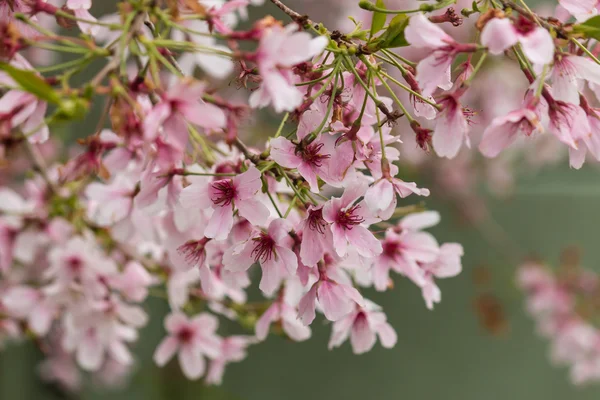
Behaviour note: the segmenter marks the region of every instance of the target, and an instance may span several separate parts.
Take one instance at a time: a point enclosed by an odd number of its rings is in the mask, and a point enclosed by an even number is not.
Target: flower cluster
[[[518,285],[526,293],[527,310],[535,319],[538,331],[541,335],[551,340],[551,358],[554,364],[569,366],[571,379],[575,384],[597,382],[600,378],[600,329],[593,321],[598,311],[599,280],[597,274],[576,265],[563,265],[557,272],[538,262],[530,262],[521,266],[518,275]]]
[[[442,299],[436,280],[460,274],[463,248],[459,243],[440,243],[426,230],[437,224],[441,217],[418,203],[431,192],[409,179],[401,163],[402,138],[414,141],[424,155],[432,149],[441,157],[453,158],[470,142],[475,110],[465,106],[492,55],[508,54],[518,65],[517,70],[527,82],[521,93],[522,106],[494,117],[485,128],[478,147],[485,156],[494,157],[521,137],[535,136],[547,128],[569,150],[571,166],[580,168],[588,152],[599,159],[600,115],[583,89],[600,83],[600,65],[586,38],[594,24],[563,24],[502,0],[461,11],[481,32],[476,41],[457,40],[448,31],[463,23],[447,0],[423,4],[416,9],[393,11],[363,0],[359,7],[372,12],[370,30],[357,23],[352,31],[332,31],[276,0],[270,0],[293,20],[288,25],[267,15],[239,30],[237,22],[248,18],[248,7],[262,4],[255,0],[124,0],[115,14],[94,18],[91,1],[0,0],[0,160],[7,173],[0,183],[0,337],[6,340],[33,336],[47,356],[42,376],[72,390],[80,386],[79,368],[94,372],[107,383],[121,381],[134,362],[130,347],[149,318],[143,303],[150,294],[166,298],[171,310],[164,320],[165,336],[154,352],[154,362],[161,367],[176,356],[186,377],[219,384],[227,364],[245,359],[246,348],[265,339],[272,332],[299,341],[308,339],[318,313],[332,323],[331,349],[349,340],[355,354],[368,352],[378,339],[383,347],[394,347],[397,337],[382,308],[363,297],[364,287],[384,291],[393,287],[394,271],[418,286],[429,310]],[[79,149],[60,152],[60,124],[84,118],[96,103],[103,108],[95,129],[79,138]],[[263,136],[252,122],[264,107],[282,115],[278,128]],[[32,59],[32,49],[76,55],[68,61],[44,66]],[[219,335],[219,317],[232,319],[248,330],[247,335]],[[82,86],[72,78],[100,60],[104,66]],[[48,17],[79,35],[64,36],[41,23]],[[264,298],[259,301],[249,300],[246,289],[256,282]],[[564,0],[563,8],[579,19],[587,12]],[[427,54],[415,61],[398,53],[403,47]],[[231,91],[227,81],[237,80],[239,91]],[[404,123],[402,133],[392,129]]]

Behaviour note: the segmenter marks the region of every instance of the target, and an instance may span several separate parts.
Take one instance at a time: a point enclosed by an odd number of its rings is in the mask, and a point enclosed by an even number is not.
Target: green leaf
[[[588,38],[592,38],[600,41],[600,15],[591,18],[580,24],[573,25],[573,29],[575,32],[584,34]]]
[[[7,63],[0,62],[0,70],[5,72],[19,85],[21,89],[34,95],[38,98],[52,104],[57,104],[60,102],[61,98],[47,82],[33,71],[18,69]]]
[[[380,31],[384,27],[386,20],[386,13],[374,12],[373,14],[370,33],[371,37]],[[385,5],[383,0],[377,0],[376,7],[383,9],[386,9]]]
[[[404,33],[409,21],[409,17],[405,14],[397,14],[391,21],[387,29],[381,36],[381,40],[380,48],[385,48],[404,47],[410,45],[406,40]]]

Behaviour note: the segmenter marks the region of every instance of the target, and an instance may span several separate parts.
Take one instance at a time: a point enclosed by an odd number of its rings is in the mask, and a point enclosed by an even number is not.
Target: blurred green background
[[[600,385],[578,388],[569,383],[567,370],[551,366],[548,357],[548,343],[536,335],[532,320],[524,313],[523,296],[514,286],[515,260],[507,259],[497,251],[498,243],[492,243],[478,230],[465,226],[445,204],[427,200],[428,207],[441,211],[443,218],[440,226],[432,230],[440,242],[451,241],[462,243],[465,247],[464,272],[459,277],[440,281],[443,299],[433,312],[426,309],[420,293],[410,282],[395,277],[395,290],[383,294],[368,290],[364,295],[383,307],[398,334],[398,343],[394,349],[386,350],[377,345],[369,354],[354,356],[348,344],[334,351],[326,350],[331,327],[319,320],[313,324],[313,339],[303,343],[294,343],[278,337],[271,337],[264,343],[251,347],[246,361],[228,366],[222,388],[207,388],[183,379],[175,362],[163,369],[156,368],[150,360],[155,347],[164,334],[161,315],[167,308],[161,301],[152,299],[146,307],[155,315],[141,335],[142,340],[135,346],[138,362],[131,382],[121,390],[99,390],[91,382],[83,393],[73,396],[58,392],[38,379],[36,368],[41,356],[33,345],[11,346],[0,354],[0,400],[102,399],[119,400],[221,399],[261,400],[332,399],[419,399],[486,400],[526,399],[531,400],[600,399]],[[565,167],[546,169],[542,174],[520,180],[515,195],[507,200],[489,200],[491,213],[521,251],[514,259],[531,253],[555,262],[564,246],[575,244],[583,250],[584,265],[596,270],[600,254],[597,231],[600,218],[597,208],[600,197],[599,173],[594,165],[578,172]],[[506,335],[493,336],[481,327],[473,306],[475,296],[482,290],[473,284],[472,274],[479,265],[487,265],[493,277],[487,288],[499,299],[510,328]],[[227,327],[221,333],[242,333],[234,327]]]

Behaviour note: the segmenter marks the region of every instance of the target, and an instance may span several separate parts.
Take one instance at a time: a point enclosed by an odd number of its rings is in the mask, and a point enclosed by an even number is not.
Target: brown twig
[[[303,15],[293,10],[284,4],[279,0],[271,0],[271,2],[286,14],[293,20],[299,24],[303,26],[309,25],[313,25],[314,23],[307,15]]]

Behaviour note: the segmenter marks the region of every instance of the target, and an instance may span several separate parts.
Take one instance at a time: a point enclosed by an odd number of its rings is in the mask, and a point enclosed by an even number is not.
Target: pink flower
[[[438,258],[431,263],[420,265],[425,275],[425,282],[421,289],[428,309],[433,309],[433,304],[441,302],[441,291],[435,283],[434,278],[446,278],[453,277],[459,274],[462,270],[461,258],[464,254],[463,247],[457,243],[445,243],[440,246]]]
[[[404,198],[412,194],[428,197],[430,193],[428,189],[420,188],[413,182],[405,182],[398,178],[391,177],[384,177],[375,182],[367,191],[364,198],[367,205],[372,213],[383,220],[389,219],[392,215],[397,205],[397,196]],[[391,175],[397,174],[398,166],[391,165]]]
[[[233,225],[234,208],[238,210],[240,216],[244,217],[254,225],[260,225],[265,223],[270,214],[268,210],[255,196],[262,187],[261,174],[254,166],[250,166],[247,171],[230,179],[223,179],[208,183],[203,182],[193,183],[182,190],[180,201],[183,207],[188,209],[195,208],[205,209],[212,208],[214,211],[205,229],[204,235],[209,238],[213,238],[217,240],[227,239]]]
[[[375,344],[378,335],[382,345],[386,348],[390,348],[394,347],[397,341],[397,334],[388,322],[384,313],[380,311],[379,307],[371,303],[367,303],[367,306],[363,308],[357,306],[354,311],[334,323],[331,337],[328,346],[331,349],[339,346],[350,337],[352,347],[354,354],[362,354],[371,350]]]
[[[274,25],[264,30],[260,40],[259,47],[254,57],[263,80],[260,87],[252,93],[249,100],[250,106],[254,108],[262,108],[272,103],[276,112],[292,111],[302,104],[303,98],[302,92],[295,86],[290,68],[315,56],[319,55],[327,45],[328,41],[324,36],[313,38],[306,32],[297,32],[298,26],[294,24],[290,24],[283,28],[278,25]]]
[[[531,136],[534,132],[543,130],[537,113],[532,107],[526,105],[524,108],[513,111],[504,116],[496,117],[485,130],[478,149],[487,157],[495,157],[502,151],[516,141],[519,136]]]
[[[380,291],[384,290],[388,287],[389,281],[389,271],[393,270],[406,276],[420,287],[424,282],[423,272],[419,267],[418,263],[423,263],[432,262],[436,259],[439,252],[439,247],[437,242],[431,234],[424,232],[417,232],[405,231],[401,233],[397,233],[392,229],[388,229],[383,244],[383,252],[375,261],[373,267],[373,276],[375,288]]]
[[[441,112],[437,115],[435,128],[432,141],[436,153],[441,157],[453,158],[457,155],[464,140],[469,146],[469,140],[467,135],[469,130],[468,121],[464,114],[462,105],[459,102],[458,95],[447,95],[437,102],[442,106]]]
[[[431,55],[422,60],[417,67],[417,81],[422,90],[423,96],[428,97],[435,91],[437,87],[447,90],[452,87],[451,74],[451,65],[456,55],[461,52],[472,52],[476,50],[476,45],[461,44],[457,43],[454,39],[443,31],[440,27],[433,23],[423,14],[419,13],[411,17],[409,24],[405,31],[406,40],[413,46],[428,49],[432,51]]]
[[[303,341],[309,339],[311,335],[311,329],[299,322],[297,310],[291,306],[280,296],[261,316],[257,322],[255,328],[256,336],[260,341],[265,340],[268,335],[271,324],[275,322],[280,323],[283,330],[288,337],[295,341]]]
[[[304,325],[310,325],[315,318],[316,302],[317,299],[326,318],[331,321],[336,321],[353,311],[356,305],[364,307],[364,299],[358,290],[350,285],[335,280],[330,277],[325,269],[320,269],[319,274],[319,279],[301,299],[298,306],[298,316]]]
[[[231,271],[245,271],[255,262],[260,263],[262,270],[262,277],[259,288],[268,295],[274,294],[283,279],[294,274],[298,266],[296,254],[290,249],[292,240],[289,234],[291,228],[288,220],[282,219],[275,219],[270,224],[267,231],[257,231],[247,240],[238,244],[224,253],[223,262],[225,268]]]
[[[330,223],[330,228],[333,235],[333,241],[334,247],[338,255],[343,257],[347,252],[348,246],[352,246],[361,256],[368,257],[374,257],[382,253],[382,249],[380,241],[362,224],[370,222],[372,218],[369,214],[365,201],[354,204],[365,192],[368,186],[358,183],[346,189],[341,198],[333,198],[326,203],[323,208],[323,216],[324,220]]]
[[[329,168],[329,161],[331,154],[327,153],[323,142],[318,139],[305,146],[295,145],[283,136],[275,139],[271,140],[271,158],[280,165],[287,168],[293,168],[297,169],[301,176],[309,183],[311,191],[319,193],[318,177],[327,175]]]
[[[572,15],[580,22],[584,21],[590,18],[598,13],[598,0],[559,0],[559,4],[565,9]]]
[[[326,253],[332,252],[333,248],[333,239],[331,231],[329,227],[329,223],[323,219],[323,206],[310,206],[307,212],[306,218],[301,222],[300,227],[302,234],[302,239],[300,249],[300,256],[302,263],[309,267],[313,267],[323,258]]]
[[[168,89],[158,104],[149,112],[144,121],[144,133],[147,140],[155,140],[162,126],[163,135],[168,141],[176,145],[183,150],[188,143],[188,132],[187,121],[209,130],[224,128],[226,124],[226,115],[219,107],[202,101],[202,96],[205,91],[205,84],[197,81],[185,80],[177,83]]]
[[[81,31],[92,36],[94,36],[98,34],[100,30],[100,26],[93,23],[97,21],[95,17],[90,14],[89,10],[92,6],[92,0],[67,0],[66,7],[74,12],[75,16],[79,19],[77,23]],[[90,23],[84,21],[90,21]]]
[[[90,203],[88,206],[88,218],[99,226],[108,227],[126,218],[131,212],[133,205],[133,198],[136,192],[136,182],[129,177],[122,174],[116,177],[110,184],[104,184],[97,182],[93,182],[87,186],[85,193]]]
[[[555,99],[574,104],[579,104],[579,94],[581,81],[587,81],[592,84],[600,84],[600,65],[589,58],[585,57],[568,54],[559,54],[557,56],[550,76],[552,80],[552,94]]]
[[[249,345],[253,343],[252,338],[245,336],[231,336],[222,339],[219,354],[219,356],[211,361],[209,367],[206,377],[206,383],[218,385],[222,383],[222,378],[227,364],[241,361],[246,358],[247,354],[246,350]]]
[[[589,151],[596,160],[600,160],[600,110],[593,109],[586,105],[585,110],[590,129],[589,131],[580,131],[580,135],[574,138],[578,149],[569,148],[570,167],[578,169],[585,163],[586,153]]]
[[[490,53],[496,55],[502,54],[504,51],[518,43],[520,43],[525,54],[532,63],[537,64],[548,64],[552,62],[554,55],[554,42],[549,32],[532,21],[522,16],[520,16],[514,23],[508,18],[494,18],[487,22],[481,34],[481,41],[483,45],[487,47]]]
[[[9,136],[11,130],[18,127],[31,143],[42,143],[49,139],[49,130],[44,120],[47,109],[47,103],[38,99],[35,95],[27,92],[14,89],[6,92],[0,99],[0,137],[5,136]],[[10,64],[19,69],[32,71],[34,67],[23,57],[17,54]],[[19,84],[14,81],[9,75],[0,70],[0,82],[10,87],[19,87]]]
[[[164,366],[177,352],[180,365],[185,376],[193,380],[197,379],[203,375],[205,370],[205,356],[213,359],[220,356],[221,344],[221,340],[215,333],[218,326],[218,320],[212,315],[205,313],[200,314],[191,319],[180,313],[173,313],[165,318],[165,328],[169,334],[159,345],[154,354],[154,362],[159,366]]]
[[[546,99],[549,105],[548,111],[550,120],[549,129],[560,141],[566,144],[576,151],[578,147],[574,139],[587,135],[590,131],[589,123],[586,115],[582,108],[576,105],[553,99],[547,95]]]
[[[155,278],[153,278],[143,265],[135,261],[130,261],[125,266],[124,270],[117,276],[111,278],[111,286],[119,291],[127,298],[136,302],[143,302],[146,298],[148,294],[148,288],[154,284],[155,284]]]

